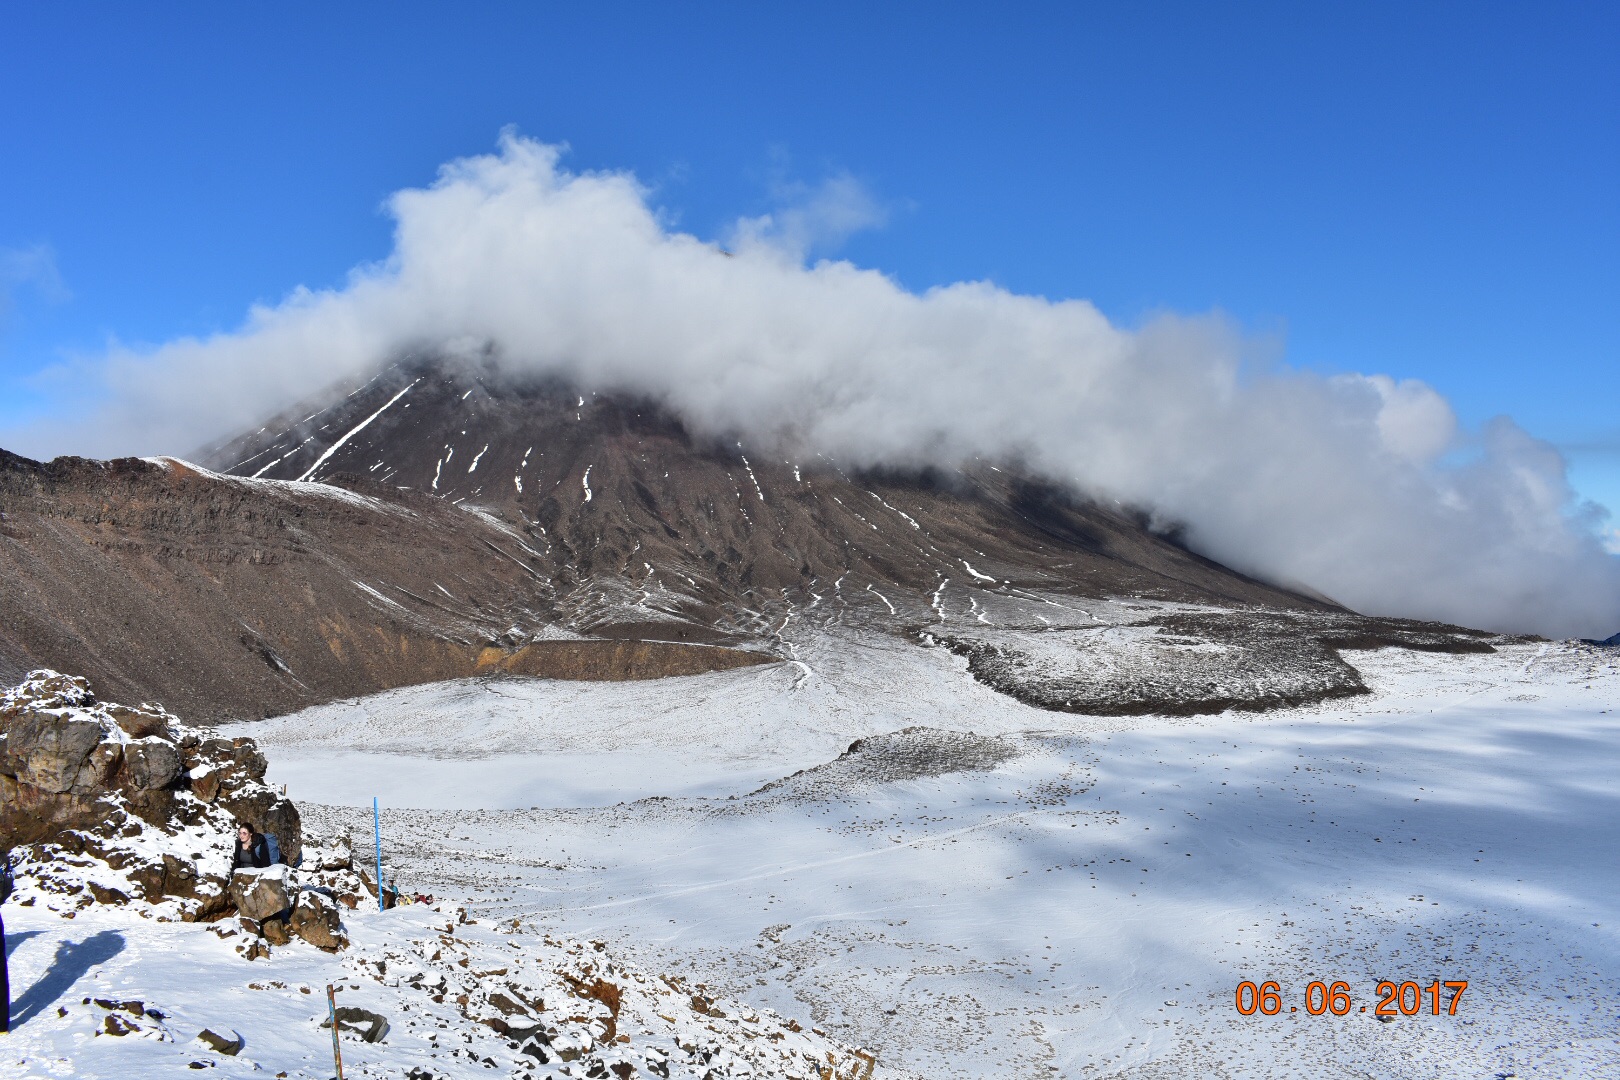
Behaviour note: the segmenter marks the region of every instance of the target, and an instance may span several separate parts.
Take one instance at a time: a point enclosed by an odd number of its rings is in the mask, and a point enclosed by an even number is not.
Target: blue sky
[[[1224,311],[1253,333],[1278,337],[1288,363],[1317,370],[1379,372],[1433,383],[1470,426],[1503,412],[1566,451],[1581,491],[1620,510],[1620,8],[1613,5],[1362,4],[1331,13],[1318,5],[806,5],[355,5],[13,6],[0,45],[0,427],[77,406],[73,381],[37,374],[67,358],[237,327],[251,302],[280,300],[294,285],[338,285],[351,267],[388,253],[390,224],[379,208],[390,191],[428,182],[442,161],[491,149],[502,126],[571,147],[571,168],[632,168],[679,226],[709,237],[772,206],[784,184],[852,174],[888,209],[887,225],[855,235],[836,253],[916,288],[986,278],[1015,291],[1087,299],[1128,325],[1159,311]]]

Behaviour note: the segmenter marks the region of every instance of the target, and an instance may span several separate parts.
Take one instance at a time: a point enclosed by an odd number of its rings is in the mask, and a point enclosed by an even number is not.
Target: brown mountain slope
[[[548,624],[546,595],[518,540],[492,520],[432,498],[360,483],[356,493],[338,486],[251,481],[217,476],[176,461],[60,459],[46,466],[0,451],[0,576],[6,584],[0,634],[0,681],[13,681],[30,667],[49,666],[86,674],[103,695],[159,700],[196,720],[266,715],[337,697],[499,668],[522,673],[605,679],[687,673],[771,658],[695,646],[527,639]]]
[[[563,593],[596,577],[681,594],[677,603],[707,623],[721,610],[758,607],[788,594],[825,591],[846,575],[845,587],[897,586],[920,619],[942,581],[1075,591],[1089,596],[1124,595],[1321,610],[1324,604],[1251,581],[1152,534],[1126,512],[1099,507],[988,464],[975,470],[880,476],[849,474],[823,458],[788,462],[734,443],[698,442],[667,414],[648,404],[535,383],[513,385],[491,372],[429,365],[391,368],[361,390],[297,423],[288,418],[211,453],[206,463],[223,471],[289,480],[358,474],[458,502],[501,509],[528,534]]]
[[[367,384],[211,452],[219,474],[170,459],[35,463],[0,451],[0,578],[6,584],[0,634],[0,678],[40,665],[81,673],[111,697],[156,699],[199,719],[266,715],[337,697],[494,669],[571,678],[649,678],[793,657],[795,637],[835,624],[955,649],[984,682],[1041,707],[1095,713],[1259,708],[1362,690],[1340,650],[1394,644],[1447,649],[1489,648],[1482,634],[1368,618],[1237,575],[1156,535],[1125,510],[1098,506],[988,463],[963,471],[871,476],[692,438],[672,417],[645,403],[540,384],[514,384],[487,370],[422,364],[391,367]]]

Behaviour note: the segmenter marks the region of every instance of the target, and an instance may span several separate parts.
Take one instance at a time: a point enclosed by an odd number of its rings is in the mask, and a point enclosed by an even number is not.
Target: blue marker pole
[[[383,899],[382,868],[382,859],[380,835],[380,812],[378,806],[378,801],[375,796],[373,801],[374,815],[374,826],[376,849],[376,877],[379,911],[384,910]]]

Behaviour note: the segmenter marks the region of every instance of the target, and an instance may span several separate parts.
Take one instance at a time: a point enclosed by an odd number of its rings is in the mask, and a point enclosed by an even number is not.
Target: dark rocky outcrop
[[[1343,612],[1283,612],[1252,610],[1190,612],[1174,611],[1131,622],[1037,628],[930,627],[921,635],[966,657],[970,673],[981,682],[1035,707],[1091,715],[1186,715],[1292,707],[1369,693],[1359,673],[1342,653],[1391,647],[1433,652],[1466,653],[1493,652],[1495,645],[1514,639],[1450,626],[1393,619],[1374,619]]]

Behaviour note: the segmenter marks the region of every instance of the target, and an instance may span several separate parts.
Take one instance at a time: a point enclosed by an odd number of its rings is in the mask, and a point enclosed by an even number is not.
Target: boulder
[[[171,719],[162,709],[154,710],[149,707],[134,708],[110,703],[104,707],[107,713],[121,729],[133,738],[143,738],[153,736],[172,738]]]
[[[388,1020],[381,1015],[362,1008],[346,1006],[340,1006],[334,1010],[339,1029],[354,1032],[365,1042],[374,1043],[382,1041],[390,1027]],[[321,1028],[330,1028],[333,1024],[330,1016],[321,1023]]]
[[[122,890],[113,887],[105,886],[93,880],[85,883],[85,887],[91,894],[97,903],[104,905],[120,905],[127,904],[130,900],[130,896]]]
[[[163,881],[162,892],[166,895],[190,898],[199,898],[199,879],[198,869],[194,861],[182,859],[172,854],[166,853],[162,856],[163,866]]]
[[[335,952],[347,946],[348,940],[343,930],[337,905],[321,894],[305,890],[300,893],[289,921],[289,928],[294,935],[314,946],[327,952]]]
[[[254,780],[263,780],[267,771],[267,760],[254,741],[248,738],[237,738],[232,740],[232,759],[246,776]]]
[[[160,903],[165,895],[164,890],[165,864],[163,859],[148,859],[125,867],[125,872],[138,889],[140,898],[152,903]],[[120,852],[116,852],[105,861],[114,866]]]
[[[231,879],[229,893],[232,902],[242,916],[260,922],[281,914],[291,906],[286,881],[286,867],[277,865],[261,869],[237,869]]]
[[[525,1016],[529,1015],[529,1009],[501,992],[495,992],[488,995],[488,1002],[506,1016],[521,1015]]]
[[[91,751],[69,790],[74,794],[84,796],[97,796],[113,786],[113,781],[124,761],[123,746],[114,741],[101,741]]]
[[[319,850],[318,869],[325,871],[337,871],[351,869],[353,860],[351,839],[346,835],[341,835],[330,841]]]
[[[172,742],[156,737],[148,737],[124,747],[125,766],[135,787],[142,790],[157,790],[167,787],[179,777],[181,770],[181,758],[178,750]]]
[[[48,793],[10,776],[0,774],[0,834],[12,847],[43,842],[55,842],[69,848],[78,830],[96,830],[118,816],[119,808],[111,800],[63,793]]]
[[[205,803],[213,803],[217,797],[224,779],[228,773],[228,768],[220,767],[208,771],[194,778],[192,783],[193,793]]]
[[[244,1039],[240,1034],[232,1031],[230,1036],[221,1035],[205,1027],[197,1036],[197,1040],[202,1042],[218,1053],[224,1056],[235,1056],[243,1049]]]
[[[199,871],[194,861],[165,853],[163,857],[163,895],[191,902],[182,904],[181,919],[188,922],[211,921],[228,913],[230,906],[228,880],[221,875]]]
[[[199,747],[200,754],[207,760],[226,762],[233,766],[230,771],[250,780],[262,780],[267,769],[267,761],[252,739],[241,737],[229,739],[215,737],[203,740]]]
[[[282,946],[289,945],[292,939],[287,921],[282,918],[272,918],[264,921],[260,927],[260,932],[265,941],[273,945]]]
[[[46,793],[63,794],[73,789],[91,754],[102,740],[103,732],[101,725],[92,720],[55,716],[27,711],[11,722],[6,739],[8,756],[15,762],[14,777]]]

